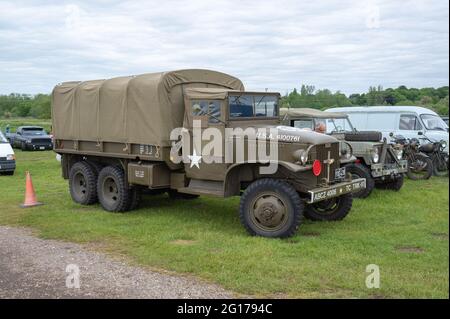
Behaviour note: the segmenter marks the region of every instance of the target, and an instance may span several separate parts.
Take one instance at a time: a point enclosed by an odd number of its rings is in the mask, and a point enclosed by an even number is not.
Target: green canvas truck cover
[[[183,126],[184,108],[183,91],[188,88],[218,88],[244,91],[244,86],[240,80],[232,76],[211,70],[191,69],[120,77],[104,80],[64,82],[56,86],[52,93],[52,116],[53,132],[55,139],[68,140],[114,142],[157,145],[162,146],[170,145],[169,137],[172,129]]]

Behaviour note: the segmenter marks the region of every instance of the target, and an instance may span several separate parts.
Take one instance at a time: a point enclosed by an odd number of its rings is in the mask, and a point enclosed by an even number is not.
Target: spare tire
[[[346,132],[344,136],[346,141],[362,141],[373,142],[377,142],[381,141],[382,137],[382,136],[381,132],[375,131],[358,131],[354,132]]]

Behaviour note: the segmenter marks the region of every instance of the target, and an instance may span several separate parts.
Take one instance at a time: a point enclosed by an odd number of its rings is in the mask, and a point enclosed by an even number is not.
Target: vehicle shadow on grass
[[[160,195],[144,195],[138,209],[127,213],[127,214],[138,214],[141,216],[161,215],[182,220],[190,220],[198,224],[204,224],[204,228],[223,231],[235,234],[239,234],[239,230],[241,226],[239,220],[239,197],[234,197],[220,200],[212,197],[201,197],[194,199],[171,199],[165,194]]]

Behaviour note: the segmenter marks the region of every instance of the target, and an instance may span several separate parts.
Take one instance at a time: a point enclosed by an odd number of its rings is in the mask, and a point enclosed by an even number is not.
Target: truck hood
[[[324,134],[315,132],[310,130],[281,125],[262,125],[260,126],[256,125],[251,127],[253,127],[258,131],[260,128],[263,133],[265,128],[267,133],[266,137],[265,135],[258,134],[257,139],[266,138],[272,140],[277,140],[281,142],[299,143],[310,144],[322,144],[338,142],[337,138]],[[277,136],[270,135],[270,129],[277,129]]]
[[[9,154],[14,154],[14,152],[10,144],[8,143],[0,143],[0,157],[5,157]]]

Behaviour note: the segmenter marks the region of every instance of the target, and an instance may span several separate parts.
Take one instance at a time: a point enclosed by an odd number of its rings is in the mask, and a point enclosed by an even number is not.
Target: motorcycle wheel
[[[443,177],[448,176],[448,169],[447,162],[443,157],[442,155],[436,155],[438,156],[433,156],[433,174],[436,176]]]
[[[413,158],[408,158],[408,169],[407,176],[412,180],[424,180],[428,179],[432,176],[433,172],[433,165],[432,160],[428,157],[424,155],[420,154],[415,154]]]

